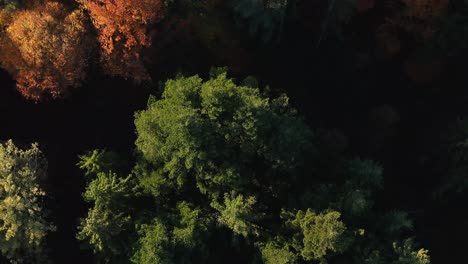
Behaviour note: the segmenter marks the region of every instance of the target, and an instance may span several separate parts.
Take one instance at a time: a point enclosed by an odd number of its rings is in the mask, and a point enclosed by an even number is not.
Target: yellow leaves
[[[61,4],[57,2],[39,4],[30,9],[18,11],[6,29],[6,34],[0,46],[1,51],[0,64],[16,78],[18,90],[27,98],[34,100],[40,100],[46,92],[54,98],[64,96],[71,89],[78,86],[85,77],[85,69],[87,65],[89,49],[93,46],[87,28],[87,20],[83,12],[78,10],[70,12]],[[4,55],[9,53],[17,55]]]
[[[40,248],[41,243],[49,231],[55,230],[55,227],[45,221],[41,208],[40,200],[45,194],[39,186],[38,179],[42,178],[47,165],[43,156],[35,143],[25,150],[17,148],[10,140],[4,144],[0,144],[0,251],[8,258],[20,262],[31,263],[22,260],[23,254],[30,255],[34,258],[39,258]]]
[[[359,229],[358,229],[353,232],[355,235],[364,236],[366,234],[366,230],[361,228]]]

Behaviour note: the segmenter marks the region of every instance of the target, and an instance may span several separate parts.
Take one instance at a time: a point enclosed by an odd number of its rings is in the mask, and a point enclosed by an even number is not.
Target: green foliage
[[[320,184],[315,187],[314,192],[310,198],[313,205],[318,209],[324,210],[328,208],[332,208],[343,213],[346,218],[352,218],[364,216],[372,209],[373,203],[373,194],[377,191],[383,188],[383,171],[381,167],[373,161],[357,159],[344,162],[343,166],[338,168],[338,174],[342,183],[338,184]],[[328,169],[333,172],[334,168]]]
[[[241,194],[236,195],[235,191],[230,193],[224,193],[224,204],[222,205],[213,201],[212,206],[220,212],[220,216],[218,218],[219,223],[228,227],[236,234],[246,237],[252,234],[259,236],[258,226],[254,223],[259,217],[258,213],[255,211],[254,206],[256,203],[256,198],[251,196],[246,198]]]
[[[87,242],[92,248],[95,253],[103,254],[108,256],[119,255],[125,252],[121,250],[125,248],[127,241],[121,240],[118,238],[124,228],[130,224],[131,218],[122,213],[116,213],[100,206],[94,206],[88,213],[87,218],[82,219],[77,236],[78,240],[86,240]]]
[[[124,178],[119,178],[115,173],[111,172],[105,173],[99,172],[96,178],[90,182],[83,196],[87,202],[93,203],[93,207],[88,213],[86,218],[82,219],[77,236],[78,239],[86,241],[95,253],[102,255],[106,260],[110,261],[116,256],[127,253],[128,247],[128,241],[119,238],[124,238],[128,230],[131,230],[132,218],[127,207],[134,196],[134,185],[131,176]]]
[[[142,227],[140,231],[139,249],[135,254],[132,260],[133,263],[146,264],[156,263],[167,264],[173,264],[172,259],[174,258],[174,254],[171,250],[172,244],[170,238],[170,234],[165,225],[159,221],[155,221],[152,225],[147,225]]]
[[[339,252],[343,250],[342,241],[343,241],[342,236],[346,229],[345,224],[339,220],[341,214],[335,211],[331,211],[318,214],[309,209],[306,211],[299,210],[296,214],[294,219],[288,221],[288,223],[293,228],[299,231],[294,237],[294,244],[300,245],[300,250],[302,257],[306,260],[319,260],[325,257],[328,252]]]
[[[94,175],[84,195],[85,199],[94,204],[87,218],[83,222],[78,237],[89,242],[97,252],[106,253],[110,262],[158,263],[217,263],[224,260],[225,254],[243,249],[244,259],[261,260],[265,263],[343,263],[390,263],[401,256],[407,258],[411,254],[399,247],[396,252],[392,246],[400,241],[405,231],[411,231],[412,223],[406,213],[396,211],[388,214],[382,214],[374,211],[375,193],[383,188],[383,168],[371,160],[349,159],[346,153],[346,138],[335,131],[321,131],[315,136],[290,106],[288,97],[284,95],[272,99],[260,91],[256,79],[245,80],[241,86],[226,76],[226,69],[213,69],[206,81],[197,76],[187,77],[180,76],[166,82],[161,98],[151,97],[146,110],[136,113],[135,124],[137,132],[136,149],[136,163],[131,176],[122,179],[112,172],[114,160],[102,162],[104,152],[95,152],[84,156],[79,164],[88,174]],[[131,205],[138,195],[145,202],[136,207]],[[219,236],[228,242],[219,243]],[[122,240],[128,245],[125,249],[121,244]],[[211,247],[221,252],[210,252]]]
[[[377,190],[381,189],[383,186],[383,173],[382,168],[373,161],[367,160],[355,159],[349,162],[346,172],[348,179],[344,185],[342,192],[343,194],[340,198],[343,212],[344,212],[352,216],[357,216],[365,214],[372,208],[373,204],[372,193]]]
[[[194,178],[201,193],[216,196],[232,190],[246,191],[252,184],[252,178],[268,186],[273,183],[288,182],[288,178],[303,161],[306,154],[311,148],[311,132],[288,105],[288,100],[286,96],[271,100],[265,97],[256,89],[237,85],[223,73],[205,82],[197,76],[185,77],[167,81],[162,98],[149,106],[147,110],[137,113],[135,123],[138,134],[136,145],[146,161],[158,169],[143,175],[142,186],[156,196],[167,190],[183,190]],[[255,168],[261,168],[265,170],[260,175]]]
[[[261,251],[262,259],[265,264],[292,264],[296,263],[298,258],[296,254],[290,250],[289,246],[276,240],[273,240],[266,243],[267,244],[261,247]]]
[[[133,263],[143,264],[164,263],[190,263],[198,257],[201,261],[207,250],[204,242],[209,222],[203,215],[201,210],[195,208],[187,202],[179,202],[176,208],[175,213],[170,215],[168,219],[155,218],[151,224],[145,224],[141,226],[139,230],[140,238],[137,244],[137,249],[132,258]]]
[[[413,230],[413,224],[407,213],[400,211],[394,211],[383,215],[377,214],[373,208],[376,192],[383,188],[383,170],[379,165],[369,160],[353,159],[344,163],[340,171],[341,178],[336,179],[334,184],[320,184],[308,195],[311,200],[310,205],[317,210],[333,210],[341,213],[341,221],[346,224],[347,230],[341,234],[338,245],[340,250],[338,253],[344,254],[350,263],[363,263],[382,264],[391,263],[398,256],[393,251],[393,243],[399,243],[403,233]],[[321,261],[331,261],[337,254],[322,257]],[[296,248],[302,249],[296,245],[301,237],[295,241]],[[294,219],[290,214],[286,219]]]
[[[430,264],[430,258],[428,254],[428,250],[422,249],[422,248],[418,250],[414,248],[414,243],[412,239],[407,239],[400,246],[396,243],[393,244],[394,249],[398,256],[398,259],[391,264]]]
[[[39,149],[37,144],[32,144],[29,149],[20,149],[10,140],[3,144],[0,144],[0,252],[13,263],[47,263],[43,250],[45,239],[48,233],[55,230],[54,226],[46,220],[46,213],[43,208],[42,204],[46,193],[40,188],[40,181],[46,177],[47,166],[47,162],[43,154]]]
[[[93,202],[98,205],[101,205],[109,209],[118,209],[124,205],[115,202],[118,201],[124,201],[128,199],[133,195],[133,191],[134,185],[132,182],[132,177],[120,178],[114,172],[104,173],[100,172],[94,180],[90,182],[87,189],[83,196],[87,202]]]
[[[192,250],[202,250],[204,246],[203,241],[205,234],[211,221],[200,209],[196,208],[192,205],[185,201],[177,203],[177,213],[175,218],[177,218],[172,220],[178,223],[174,226],[173,234],[174,240],[177,244],[182,245],[186,248]]]
[[[118,169],[123,167],[125,162],[119,159],[119,156],[113,152],[109,152],[105,150],[96,150],[98,149],[88,152],[83,155],[79,156],[79,161],[77,165],[80,169],[85,170],[85,175],[94,175],[100,172],[109,172],[107,171]]]
[[[2,27],[6,26],[6,24],[4,20],[5,17],[3,16],[13,13],[24,5],[26,1],[24,0],[0,0],[0,26]]]
[[[367,160],[354,159],[349,163],[347,175],[350,179],[349,183],[355,186],[360,186],[358,187],[373,190],[380,190],[383,186],[383,171],[382,167],[377,164],[373,161]]]

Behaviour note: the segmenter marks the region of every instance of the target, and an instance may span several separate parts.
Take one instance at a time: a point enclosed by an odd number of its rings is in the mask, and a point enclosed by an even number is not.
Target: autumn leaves
[[[5,30],[2,43],[2,66],[15,77],[18,89],[25,98],[39,101],[45,92],[54,98],[64,96],[72,89],[80,85],[81,81],[85,78],[90,50],[89,49],[92,40],[87,30],[86,18],[83,12],[78,10],[68,12],[63,5],[56,2],[48,2],[29,9],[21,10],[12,16],[12,21]]]
[[[1,16],[0,23],[0,65],[16,79],[17,88],[24,97],[35,101],[39,101],[45,98],[58,98],[66,96],[73,89],[79,87],[86,77],[87,70],[97,43],[100,47],[100,60],[103,70],[109,75],[140,80],[150,79],[140,59],[141,50],[150,45],[150,39],[146,33],[148,26],[155,22],[159,16],[160,0],[79,0],[80,8],[73,10],[60,3],[51,1],[33,1],[22,6],[17,5],[13,6],[4,4],[0,9]],[[96,39],[93,33],[93,25],[97,33]]]
[[[160,16],[161,2],[157,0],[78,0],[83,9],[87,10],[98,33],[98,38],[101,48],[101,61],[108,74],[115,76],[119,76],[141,80],[149,79],[149,76],[140,59],[140,55],[143,49],[150,46],[151,42],[146,32],[148,26],[155,22]]]

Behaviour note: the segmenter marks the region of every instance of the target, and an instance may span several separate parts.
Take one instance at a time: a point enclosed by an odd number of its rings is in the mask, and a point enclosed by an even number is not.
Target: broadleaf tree
[[[25,98],[38,101],[46,96],[54,98],[64,97],[74,89],[80,86],[86,77],[86,72],[93,46],[93,41],[89,32],[89,26],[88,19],[81,10],[71,10],[62,3],[51,1],[40,1],[25,9],[17,7],[8,9],[5,28],[0,37],[0,64],[5,69],[15,78],[17,88]]]
[[[121,76],[127,78],[133,78],[137,80],[144,80],[149,79],[149,75],[142,62],[142,53],[143,49],[150,46],[151,42],[151,37],[147,34],[148,28],[162,16],[162,5],[161,0],[78,0],[84,10],[88,12],[98,33],[98,38],[101,48],[101,61],[106,72],[114,76]]]

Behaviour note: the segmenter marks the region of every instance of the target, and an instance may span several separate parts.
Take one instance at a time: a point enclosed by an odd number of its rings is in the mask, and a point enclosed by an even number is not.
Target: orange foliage
[[[99,34],[99,39],[102,49],[102,61],[107,72],[112,75],[122,76],[126,78],[131,77],[138,80],[150,79],[140,59],[141,53],[145,47],[150,46],[151,42],[147,32],[148,26],[156,21],[161,15],[161,0],[77,0],[89,13],[92,19],[94,25],[97,29]]]
[[[56,2],[39,4],[27,10],[21,10],[14,14],[11,22],[6,29],[1,40],[0,64],[16,78],[18,90],[28,99],[39,100],[47,93],[54,98],[61,97],[68,93],[70,89],[77,87],[85,77],[85,70],[88,64],[88,55],[92,42],[88,35],[85,15],[80,11],[67,12],[65,7],[61,4]]]

